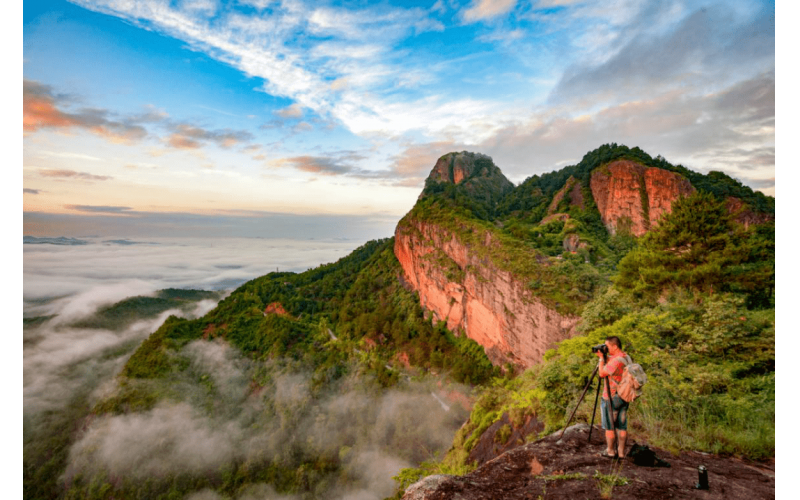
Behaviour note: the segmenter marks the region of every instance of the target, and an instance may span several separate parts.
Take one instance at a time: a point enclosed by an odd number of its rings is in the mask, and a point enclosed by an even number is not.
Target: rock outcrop
[[[562,315],[546,306],[534,296],[524,281],[493,264],[490,259],[481,256],[480,248],[467,246],[456,231],[422,220],[407,216],[397,227],[395,235],[395,253],[404,271],[401,281],[419,293],[421,305],[432,313],[435,320],[445,320],[448,328],[457,333],[462,332],[483,346],[490,360],[497,366],[510,362],[522,369],[540,361],[545,351],[560,341],[574,335],[578,317]],[[514,187],[487,155],[467,152],[448,153],[437,160],[427,180],[420,199],[447,184],[456,185],[475,200],[493,205]],[[492,234],[488,231],[483,235],[481,245],[492,245]]]
[[[474,198],[489,202],[496,202],[505,194],[512,190],[515,186],[502,173],[489,156],[478,153],[464,152],[449,153],[439,158],[426,181],[426,186],[420,196],[421,199],[428,194],[430,189],[437,185],[444,184],[458,185]]]
[[[580,182],[572,176],[570,176],[562,189],[556,193],[548,208],[548,214],[553,214],[555,213],[560,202],[567,196],[570,205],[576,206],[582,209],[585,208],[583,193]]]
[[[449,153],[439,158],[437,162],[429,175],[428,179],[437,182],[447,182],[455,184],[459,184],[467,180],[478,178],[491,178],[500,177],[502,183],[509,187],[513,188],[513,184],[505,178],[498,167],[496,167],[489,156],[479,153],[474,153],[463,151],[459,153]]]
[[[289,314],[285,309],[280,302],[275,302],[268,304],[263,313],[265,316],[269,314],[276,314],[285,316]]]
[[[643,166],[628,160],[617,160],[595,170],[591,175],[590,183],[592,194],[603,222],[608,230],[614,235],[622,226],[628,226],[631,233],[636,236],[640,236],[656,225],[662,216],[671,211],[672,202],[680,197],[692,194],[696,190],[687,179],[676,173],[663,169]]]
[[[732,214],[734,220],[748,228],[752,224],[762,224],[774,220],[774,215],[766,213],[753,211],[743,202],[739,199],[734,197],[728,197],[726,200],[726,208],[730,214]]]
[[[669,463],[670,467],[638,466],[628,460],[621,461],[612,469],[613,462],[598,455],[605,447],[603,431],[596,425],[591,435],[591,441],[587,442],[589,425],[581,424],[568,428],[560,440],[560,431],[531,443],[520,446],[485,463],[465,476],[440,475],[426,477],[406,489],[403,500],[481,500],[485,499],[530,500],[541,498],[569,499],[578,498],[601,498],[602,480],[617,477],[624,480],[613,486],[613,498],[623,500],[649,498],[744,500],[755,498],[775,498],[775,476],[774,463],[747,463],[733,457],[723,457],[695,452],[683,452],[679,455],[651,446],[657,457]],[[701,491],[696,489],[699,465],[704,465],[708,471],[709,490]]]
[[[483,346],[490,360],[498,366],[510,361],[523,369],[541,361],[544,352],[560,341],[575,335],[578,317],[563,315],[543,304],[522,281],[510,272],[498,268],[490,259],[482,258],[477,248],[469,248],[454,231],[425,221],[407,218],[398,225],[395,235],[395,254],[403,269],[406,281],[419,293],[421,305],[432,312],[437,320],[445,320],[449,329],[462,332]],[[483,238],[485,246],[492,245],[492,236],[488,231]]]

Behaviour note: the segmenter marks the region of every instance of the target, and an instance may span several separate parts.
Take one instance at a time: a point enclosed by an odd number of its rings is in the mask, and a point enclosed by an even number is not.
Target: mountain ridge
[[[405,280],[420,294],[420,304],[455,332],[461,332],[483,346],[495,365],[510,363],[522,370],[540,361],[546,349],[575,334],[580,310],[603,281],[585,265],[577,277],[570,277],[571,268],[561,273],[552,270],[563,268],[563,253],[579,254],[587,264],[607,259],[606,241],[616,235],[641,237],[665,215],[670,213],[673,201],[698,191],[686,176],[683,167],[675,167],[636,148],[608,144],[586,154],[582,163],[547,175],[556,177],[568,174],[563,185],[551,185],[532,194],[539,206],[527,218],[531,226],[556,224],[560,242],[554,255],[542,255],[529,233],[504,231],[506,220],[514,223],[526,216],[512,215],[520,190],[527,191],[532,178],[513,188],[490,157],[475,152],[448,153],[439,158],[431,171],[416,206],[396,225],[394,253],[403,268]],[[729,210],[749,222],[766,222],[771,218],[769,213],[756,214],[742,201],[728,194],[726,201]],[[541,281],[558,283],[558,289],[584,290],[569,297],[541,286]],[[731,179],[731,188],[716,192],[752,195]]]
[[[560,426],[582,385],[592,358],[589,348],[613,333],[626,338],[626,350],[649,371],[648,399],[630,413],[638,433],[655,446],[674,446],[760,458],[774,454],[774,199],[756,195],[727,177],[682,172],[680,166],[664,170],[697,182],[697,193],[674,200],[654,226],[638,238],[619,216],[613,232],[605,225],[591,188],[592,172],[615,161],[640,161],[643,169],[661,164],[637,149],[607,145],[586,154],[580,164],[511,185],[489,156],[465,152],[440,156],[416,204],[398,224],[394,238],[368,242],[340,260],[301,273],[273,272],[242,284],[200,319],[170,317],[134,351],[109,390],[101,394],[71,437],[78,459],[49,497],[180,497],[196,491],[240,499],[267,483],[278,493],[323,499],[328,491],[366,491],[377,483],[359,472],[378,455],[391,455],[393,467],[412,464],[395,477],[406,486],[431,473],[462,476],[475,470],[475,450],[512,450]],[[201,473],[179,469],[141,481],[136,470],[103,467],[95,440],[112,422],[186,418],[191,409],[199,429],[236,429],[236,436],[257,436],[256,445],[232,454]],[[209,371],[203,361],[216,358],[233,355],[236,377]],[[748,209],[754,215],[747,225],[735,223],[726,201],[731,194],[741,195],[734,215]],[[179,436],[156,442],[156,446],[178,446]],[[588,411],[583,407],[575,421],[589,422]],[[378,491],[393,489],[386,475]],[[648,283],[630,283],[639,276],[648,276]],[[629,191],[642,200],[639,186]]]

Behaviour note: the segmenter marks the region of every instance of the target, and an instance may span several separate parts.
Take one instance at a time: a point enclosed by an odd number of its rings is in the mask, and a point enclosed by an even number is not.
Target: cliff
[[[539,362],[547,349],[551,348],[559,341],[574,335],[578,317],[570,315],[563,315],[547,306],[533,294],[526,281],[509,271],[501,268],[472,243],[465,242],[458,232],[440,225],[413,218],[406,218],[398,225],[395,235],[395,254],[402,267],[406,280],[419,294],[421,306],[433,313],[435,319],[446,321],[449,329],[462,332],[483,346],[489,359],[496,365],[510,362],[525,368]],[[480,246],[500,245],[493,238],[491,231],[486,231],[478,238],[484,240]]]
[[[577,316],[561,313],[535,295],[529,286],[531,273],[513,271],[513,267],[535,268],[549,266],[549,259],[528,247],[515,248],[502,238],[497,226],[473,224],[457,213],[446,210],[437,217],[432,216],[434,208],[421,208],[419,203],[398,225],[395,234],[395,254],[403,270],[405,280],[419,295],[421,305],[432,313],[434,320],[446,321],[447,327],[456,333],[462,332],[483,346],[489,359],[496,365],[511,363],[524,369],[540,361],[545,351],[559,341],[574,335]],[[435,164],[420,198],[433,197],[438,193],[455,190],[460,193],[456,198],[468,201],[473,210],[485,214],[490,212],[502,197],[514,188],[488,156],[463,152],[444,155]]]
[[[420,305],[457,334],[462,332],[483,346],[494,365],[512,363],[523,369],[540,362],[545,351],[558,342],[575,335],[581,309],[607,278],[599,277],[596,265],[615,251],[607,246],[609,236],[621,231],[641,237],[671,211],[673,202],[700,189],[719,195],[727,192],[748,197],[748,203],[735,196],[727,196],[727,208],[744,226],[774,220],[774,214],[753,208],[752,201],[764,206],[766,200],[722,173],[699,174],[651,157],[637,148],[605,146],[587,154],[580,164],[540,176],[533,176],[515,188],[488,156],[464,151],[446,154],[436,161],[414,208],[396,227],[394,252],[402,268],[404,281],[419,294]]]
[[[689,181],[677,173],[654,167],[647,167],[629,160],[616,160],[592,172],[590,182],[592,194],[603,222],[609,231],[614,235],[621,224],[628,225],[632,234],[640,236],[646,233],[648,229],[655,226],[663,215],[670,212],[671,203],[676,199],[691,194],[696,190]]]

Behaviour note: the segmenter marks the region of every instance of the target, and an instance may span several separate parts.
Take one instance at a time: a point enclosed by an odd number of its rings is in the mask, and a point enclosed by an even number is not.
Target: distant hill
[[[23,244],[42,244],[65,245],[85,245],[89,243],[87,241],[73,238],[61,237],[45,237],[23,236]]]

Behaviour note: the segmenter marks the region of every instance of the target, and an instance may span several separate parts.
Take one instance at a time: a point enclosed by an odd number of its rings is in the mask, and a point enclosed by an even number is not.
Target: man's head
[[[605,343],[609,350],[609,353],[613,355],[622,350],[622,344],[620,339],[616,336],[610,336],[606,338]]]

